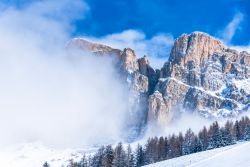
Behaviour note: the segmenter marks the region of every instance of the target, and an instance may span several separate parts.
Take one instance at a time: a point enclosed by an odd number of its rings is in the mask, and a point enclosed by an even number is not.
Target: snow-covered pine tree
[[[132,152],[131,146],[129,144],[126,151],[126,167],[134,167],[135,165],[135,161],[134,156]]]
[[[98,167],[102,166],[102,165],[104,154],[105,147],[102,147],[98,149],[97,153],[95,153],[93,157],[91,159],[91,165],[89,166],[94,167]]]
[[[163,137],[161,136],[159,139],[158,145],[158,149],[159,159],[160,161],[165,159],[166,158],[165,147],[165,142]]]
[[[169,155],[168,153],[169,157],[170,158],[172,158],[176,157],[176,138],[177,138],[175,134],[173,134],[173,135],[169,137]]]
[[[85,154],[84,154],[81,160],[78,164],[77,167],[88,167],[88,160],[86,158]]]
[[[78,167],[78,163],[76,162],[72,159],[70,160],[69,161],[69,165],[68,163],[67,167]]]
[[[113,167],[124,167],[126,164],[126,154],[123,148],[123,146],[121,142],[119,143],[117,143],[119,144],[115,147],[114,152]]]
[[[215,122],[210,126],[209,133],[209,144],[208,149],[218,148],[224,146],[224,142],[223,142],[221,130],[217,121]]]
[[[164,140],[164,159],[169,159],[170,156],[169,155],[170,146],[169,145],[169,141],[168,137],[165,137]]]
[[[189,128],[186,133],[184,139],[182,147],[182,154],[185,155],[193,153],[195,148],[195,136],[193,131]]]
[[[234,140],[236,140],[234,135],[233,128],[233,122],[231,121],[227,121],[223,129],[222,130],[222,134],[225,145],[228,145],[235,144],[236,141]]]
[[[109,145],[105,147],[104,154],[102,160],[102,166],[107,167],[112,167],[114,157],[114,153],[113,149],[111,145]]]
[[[244,140],[245,140],[249,141],[250,139],[250,124],[247,124],[244,131]]]
[[[245,138],[244,137],[244,131],[247,125],[250,124],[250,121],[248,117],[246,116],[244,116],[244,118],[243,116],[239,122],[240,129],[241,135],[241,139]]]
[[[147,164],[153,163],[158,161],[159,157],[158,152],[158,138],[156,137],[152,138],[149,138],[145,147],[145,156],[144,163]]]
[[[198,138],[200,137],[195,136],[194,143],[195,143],[194,146],[194,152],[198,152],[202,151],[203,147],[203,145],[200,139]]]
[[[234,126],[234,133],[237,141],[241,140],[241,131],[240,127],[239,122],[240,121],[236,120]]]
[[[50,167],[49,163],[46,161],[43,165],[43,167]]]
[[[182,147],[184,140],[184,138],[181,132],[180,132],[177,138],[176,145],[176,157],[184,155],[182,153]]]
[[[200,140],[202,143],[202,151],[206,150],[208,147],[208,140],[209,140],[207,128],[204,126],[202,130],[199,132],[198,136]]]
[[[143,165],[144,165],[144,154],[142,146],[139,144],[138,143],[135,154],[136,158],[135,156],[136,161],[136,165],[134,166],[139,167]]]

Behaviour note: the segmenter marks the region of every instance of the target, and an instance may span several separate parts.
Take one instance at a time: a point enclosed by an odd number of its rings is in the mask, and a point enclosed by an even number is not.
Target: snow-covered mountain
[[[238,143],[238,144],[220,148],[215,149],[183,156],[160,162],[152,164],[145,166],[146,167],[199,167],[245,167],[249,166],[250,162],[249,153],[250,146],[250,142],[244,142],[242,143]]]
[[[99,56],[110,56],[114,58],[115,65],[122,81],[127,85],[129,92],[127,103],[129,107],[128,112],[134,122],[130,125],[141,130],[148,124],[153,124],[162,127],[166,126],[177,115],[186,111],[200,115],[207,118],[216,117],[235,117],[241,112],[248,110],[250,102],[250,55],[246,52],[239,52],[228,47],[217,39],[205,33],[199,32],[195,32],[190,34],[184,34],[176,39],[168,59],[161,69],[153,69],[147,57],[137,58],[136,54],[130,47],[123,50],[116,49],[103,45],[89,42],[83,39],[79,38],[74,39],[69,43],[68,48],[78,48],[78,49],[91,52]]]
[[[123,50],[116,49],[102,44],[93,43],[81,38],[72,39],[67,45],[67,49],[76,49],[83,52],[90,52],[95,56],[107,56],[111,58],[119,76],[119,81],[121,81],[125,87],[124,91],[128,100],[123,102],[127,105],[127,128],[124,136],[129,136],[133,139],[143,134],[148,124],[158,130],[166,126],[181,113],[187,112],[199,115],[206,118],[219,117],[235,117],[241,113],[249,110],[250,100],[250,55],[246,52],[239,52],[229,48],[217,39],[205,33],[197,32],[189,34],[184,34],[177,39],[174,44],[171,52],[169,58],[161,69],[155,69],[150,66],[150,62],[146,56],[139,58],[131,48],[126,48]],[[95,148],[88,150],[55,150],[45,147],[38,143],[31,143],[0,150],[0,161],[3,166],[14,167],[33,167],[40,166],[47,160],[51,166],[55,167],[68,164],[69,159],[80,160],[85,152],[90,153],[95,151]],[[224,157],[236,157],[239,161],[232,161],[229,165],[243,162],[237,166],[246,166],[246,163],[250,163],[246,151],[250,149],[250,142],[226,147],[185,156],[150,165],[153,166],[209,166],[213,160],[217,167],[220,162],[228,163]],[[238,154],[241,150],[242,154]]]

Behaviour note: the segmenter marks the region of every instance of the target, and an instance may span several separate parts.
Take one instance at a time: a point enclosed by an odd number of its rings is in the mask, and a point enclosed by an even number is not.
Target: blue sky
[[[87,3],[90,9],[85,19],[76,22],[77,28],[79,34],[84,33],[96,36],[101,36],[112,33],[119,32],[128,29],[135,29],[143,31],[148,39],[158,33],[171,33],[175,38],[183,33],[189,33],[193,31],[203,31],[215,36],[220,36],[220,34],[235,16],[239,13],[243,14],[243,18],[237,26],[237,28],[230,42],[231,44],[240,45],[245,45],[249,43],[250,39],[250,0],[168,0],[104,0],[106,1],[98,0],[86,0]]]
[[[84,18],[74,20],[71,24],[75,25],[75,30],[72,35],[74,36],[81,35],[100,37],[115,33],[119,33],[129,29],[140,31],[144,33],[146,39],[150,39],[157,34],[161,33],[170,34],[175,38],[184,33],[189,33],[195,31],[203,31],[220,38],[226,38],[228,30],[231,36],[225,41],[233,45],[248,45],[250,41],[250,0],[169,0],[86,0],[84,1],[88,6],[88,11],[83,14]],[[35,0],[3,0],[2,2],[10,6],[22,7],[29,4]],[[231,27],[229,25],[235,18],[236,20]]]

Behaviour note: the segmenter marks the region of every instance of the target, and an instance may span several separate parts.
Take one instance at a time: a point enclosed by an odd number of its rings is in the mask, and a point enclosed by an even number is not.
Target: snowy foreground
[[[146,166],[149,167],[250,167],[250,142],[243,142],[238,144],[230,146],[220,148],[193,154],[188,155],[168,160],[148,165]]]
[[[45,161],[47,161],[51,166],[52,167],[61,167],[62,165],[66,166],[69,162],[69,159],[73,159],[77,161],[81,159],[83,154],[83,153],[87,152],[90,153],[96,151],[94,148],[82,150],[74,150],[70,149],[62,150],[54,150],[47,147],[46,147],[40,143],[32,143],[28,144],[16,145],[14,146],[5,148],[0,150],[0,161],[1,167],[42,167]]]
[[[83,150],[73,150],[69,149],[65,150],[56,150],[50,149],[46,147],[39,143],[29,143],[31,144],[18,145],[0,150],[0,162],[1,166],[8,167],[42,167],[42,164],[47,160],[52,167],[61,167],[62,165],[67,166],[69,159],[80,160],[82,156],[83,152],[92,153],[96,151],[96,148],[87,149]],[[153,164],[147,165],[147,167],[250,167],[250,142],[242,142],[235,145],[220,148],[193,154],[172,159],[160,162]]]

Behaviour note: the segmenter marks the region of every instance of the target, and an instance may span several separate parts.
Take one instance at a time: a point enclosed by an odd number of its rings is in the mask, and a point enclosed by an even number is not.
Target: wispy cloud
[[[240,52],[243,51],[248,51],[246,52],[250,53],[250,43],[247,45],[233,45],[231,41],[232,41],[232,39],[235,35],[237,31],[237,30],[241,29],[241,24],[244,20],[244,14],[240,12],[239,12],[235,14],[233,18],[222,31],[219,32],[219,38],[226,44],[230,47]]]
[[[232,39],[236,33],[239,28],[240,30],[240,25],[242,22],[244,18],[244,17],[243,13],[239,12],[237,13],[236,13],[232,20],[231,20],[225,28],[221,33],[221,38],[225,43],[230,44],[230,43]]]
[[[110,34],[99,38],[86,36],[85,38],[90,40],[96,42],[102,43],[118,49],[123,49],[127,47],[131,48],[135,50],[138,57],[143,57],[141,56],[147,55],[149,58],[151,65],[158,68],[162,67],[163,63],[167,61],[168,59],[169,53],[174,41],[174,37],[170,34],[166,34],[162,33],[157,34],[151,38],[147,40],[145,33],[142,32],[137,30],[129,29],[130,30],[126,30],[119,33]]]
[[[249,45],[241,46],[231,46],[232,48],[241,52],[242,51],[248,51],[246,52],[250,53],[250,43]]]

